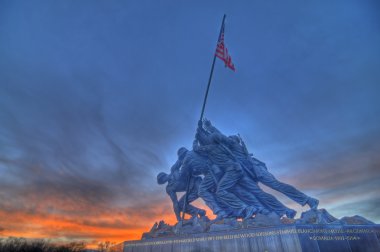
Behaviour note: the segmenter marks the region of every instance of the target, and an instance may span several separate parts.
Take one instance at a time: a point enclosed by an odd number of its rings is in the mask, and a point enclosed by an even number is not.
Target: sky
[[[225,68],[222,61],[217,60],[204,116],[227,135],[239,133],[254,156],[266,163],[269,170],[279,179],[320,200],[320,206],[336,217],[359,215],[380,224],[380,98],[380,2],[373,0],[299,1],[148,1],[144,0],[116,1],[0,1],[0,237],[19,236],[30,238],[48,238],[54,241],[84,241],[93,246],[102,241],[118,242],[137,239],[157,221],[162,220],[174,224],[175,219],[165,187],[156,183],[156,174],[168,170],[176,160],[176,151],[180,146],[191,147],[199,117],[222,18],[226,14],[225,40],[237,72]],[[265,190],[274,194],[284,203],[298,211],[297,217],[306,210],[282,195],[263,186]],[[206,209],[201,199],[195,204]]]

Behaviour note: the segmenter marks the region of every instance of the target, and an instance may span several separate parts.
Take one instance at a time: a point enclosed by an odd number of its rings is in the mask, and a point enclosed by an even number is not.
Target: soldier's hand
[[[200,121],[199,119],[198,123],[198,127],[202,127],[203,124],[201,119]]]

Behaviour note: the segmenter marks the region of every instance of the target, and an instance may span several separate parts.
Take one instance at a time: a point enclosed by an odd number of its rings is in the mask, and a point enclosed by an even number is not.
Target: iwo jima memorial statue
[[[172,201],[174,213],[178,222],[174,225],[169,225],[162,221],[154,224],[150,231],[143,234],[141,241],[127,241],[113,247],[112,251],[187,251],[290,251],[380,251],[380,226],[360,216],[346,217],[338,219],[331,215],[324,209],[318,209],[319,200],[305,194],[294,187],[278,180],[270,172],[264,163],[251,154],[240,135],[226,136],[208,120],[203,118],[204,111],[216,57],[222,59],[227,67],[235,70],[224,43],[224,15],[200,118],[191,150],[184,147],[178,148],[178,159],[168,173],[160,172],[157,176],[157,184],[166,185],[166,192]],[[285,195],[302,206],[308,205],[310,209],[302,213],[300,219],[294,219],[296,211],[287,207],[274,196],[262,190],[259,182]],[[206,211],[191,204],[200,197],[216,217],[211,220],[206,216]],[[177,193],[185,193],[178,201]],[[191,218],[185,220],[185,213]]]

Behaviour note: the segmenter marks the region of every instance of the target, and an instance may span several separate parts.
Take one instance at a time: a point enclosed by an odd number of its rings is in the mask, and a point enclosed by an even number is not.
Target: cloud
[[[143,127],[137,128],[138,122],[119,120],[124,128],[113,127],[110,121],[114,120],[112,112],[112,104],[104,103],[109,97],[99,93],[100,84],[91,78],[72,85],[63,81],[57,76],[44,74],[43,81],[32,87],[26,82],[20,82],[10,75],[8,84],[1,87],[11,100],[2,100],[2,126],[0,139],[4,146],[0,156],[0,206],[3,223],[7,231],[4,235],[16,235],[32,237],[66,237],[66,239],[113,239],[119,241],[129,238],[139,239],[142,233],[156,221],[166,216],[169,221],[172,215],[168,207],[170,205],[163,189],[156,184],[154,176],[156,171],[163,168],[164,162],[160,156],[161,152],[154,143],[162,145],[168,140],[165,135],[157,132],[157,126],[148,123]],[[39,79],[39,74],[34,73],[29,81],[36,83],[33,79]],[[152,190],[158,189],[163,192],[157,195]],[[116,113],[118,118],[123,116],[123,109],[120,113]]]
[[[378,186],[380,183],[380,159],[377,154],[380,150],[379,144],[374,136],[379,135],[378,130],[355,134],[339,141],[335,139],[325,139],[321,141],[308,144],[304,144],[294,148],[274,149],[274,156],[280,155],[278,151],[282,152],[281,158],[272,160],[267,164],[270,171],[281,181],[292,185],[308,195],[320,199],[320,207],[325,208],[338,218],[348,215],[362,215],[375,222],[379,222],[379,211],[372,207],[371,201],[377,202]],[[280,193],[270,190],[264,186],[262,187],[275,195],[284,203],[300,212],[307,210],[307,208],[302,208]]]
[[[119,242],[128,239],[140,239],[142,233],[147,231],[154,222],[162,219],[174,223],[175,216],[167,211],[160,211],[156,209],[166,209],[167,202],[165,203],[146,206],[144,207],[151,210],[140,210],[125,208],[119,208],[112,206],[106,208],[93,210],[94,206],[88,205],[86,209],[82,209],[81,215],[70,215],[70,213],[65,213],[53,211],[49,211],[49,207],[34,209],[34,211],[29,211],[25,208],[9,211],[1,209],[0,216],[2,219],[7,221],[3,223],[5,228],[4,236],[20,236],[30,238],[44,238],[48,237],[54,241],[85,241],[93,245],[102,240],[109,240],[115,242]],[[76,205],[68,205],[75,209]]]

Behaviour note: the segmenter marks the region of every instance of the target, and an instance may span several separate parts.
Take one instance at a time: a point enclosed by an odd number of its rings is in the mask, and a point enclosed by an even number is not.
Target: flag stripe
[[[224,24],[223,24],[220,36],[218,41],[216,50],[215,55],[217,57],[223,61],[224,61],[226,67],[227,67],[235,71],[235,68],[233,62],[232,64],[232,59],[228,52],[227,48],[225,47],[224,40]]]

